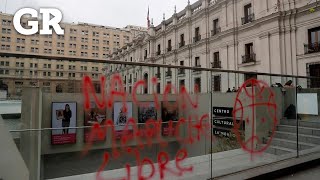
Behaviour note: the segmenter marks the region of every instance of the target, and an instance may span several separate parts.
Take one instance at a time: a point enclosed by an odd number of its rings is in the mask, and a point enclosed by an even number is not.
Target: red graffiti
[[[275,97],[274,93],[270,87],[265,82],[258,80],[254,79],[250,79],[243,84],[239,90],[237,94],[234,106],[233,114],[234,124],[234,132],[236,136],[239,143],[244,150],[252,154],[260,153],[266,150],[269,146],[271,142],[275,132],[277,123],[277,106],[275,101]],[[267,120],[270,120],[272,124],[272,128],[269,140],[263,145],[263,142],[259,138],[256,131],[256,123],[266,123]],[[250,125],[252,129],[251,136],[245,140],[242,139],[240,129],[243,123],[247,124],[245,125]],[[258,119],[256,112],[256,108],[260,108],[262,107],[267,108],[269,113],[262,117]],[[255,143],[260,144],[260,147],[256,148]],[[237,123],[237,119],[241,121]],[[262,97],[267,97],[267,101],[266,99]],[[261,116],[263,114],[258,114]]]
[[[91,129],[88,142],[83,151],[83,155],[86,155],[91,148],[96,139],[103,140],[111,130],[112,152],[105,152],[102,163],[96,176],[96,180],[102,180],[101,173],[108,164],[110,159],[117,159],[123,154],[129,154],[135,157],[137,166],[137,179],[144,180],[153,179],[158,169],[160,179],[164,179],[167,173],[176,176],[181,176],[187,172],[192,172],[194,166],[186,167],[182,166],[182,162],[187,158],[188,154],[184,148],[178,151],[174,160],[176,167],[169,167],[169,155],[165,152],[158,152],[157,159],[158,166],[156,166],[152,160],[146,157],[141,158],[140,151],[146,148],[151,147],[153,143],[157,143],[162,147],[168,146],[168,142],[162,138],[165,136],[175,137],[178,142],[185,144],[191,144],[201,140],[201,136],[210,136],[212,139],[211,130],[211,125],[209,121],[209,115],[205,114],[200,117],[189,112],[188,117],[177,120],[169,119],[172,116],[165,116],[165,121],[158,119],[150,119],[146,121],[143,127],[137,125],[137,121],[133,118],[129,118],[126,122],[121,131],[116,131],[115,123],[111,120],[107,120],[101,125],[97,123]],[[122,98],[123,107],[126,107],[126,102],[127,96],[122,83],[121,76],[117,74],[111,78],[110,87],[110,94],[106,96],[105,89],[105,78],[101,78],[101,101],[97,96],[94,90],[90,77],[84,77],[84,92],[85,109],[90,108],[90,99],[93,95],[94,102],[98,105],[98,108],[112,108],[116,96]],[[186,110],[189,108],[196,110],[198,107],[198,102],[197,85],[195,88],[195,93],[193,97],[188,93],[186,87],[181,87],[179,95],[172,84],[167,84],[163,96],[163,104],[166,108],[166,113],[175,113],[174,109]],[[137,96],[140,87],[146,88],[147,84],[144,80],[140,80],[133,85],[132,98],[134,104],[139,107],[147,106],[150,104],[143,102],[139,102]],[[159,95],[153,90],[153,98],[156,110],[160,110]],[[125,164],[126,176],[119,179],[126,180],[131,179],[131,173],[130,164]],[[183,126],[187,128],[187,133],[183,136],[179,129]],[[174,105],[168,100],[169,96],[176,97]],[[144,174],[142,169],[148,166],[151,172]],[[152,85],[157,86],[157,78],[152,78]],[[175,95],[170,95],[173,88]],[[131,147],[131,143],[136,143],[136,146]]]

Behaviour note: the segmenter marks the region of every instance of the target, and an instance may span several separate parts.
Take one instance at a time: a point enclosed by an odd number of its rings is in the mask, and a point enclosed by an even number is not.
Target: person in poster
[[[68,103],[67,105],[66,103],[65,108],[63,112],[62,126],[63,128],[67,128],[70,127],[70,120],[72,116],[72,110],[71,112],[70,107]],[[63,129],[63,134],[68,134],[69,130],[70,129]]]
[[[149,107],[139,107],[138,123],[147,123],[145,122],[151,119],[152,120],[157,120],[157,111],[155,107],[155,103],[153,102],[149,102]]]
[[[51,142],[53,145],[62,144],[69,144],[76,143],[76,129],[68,129],[71,127],[76,127],[77,115],[77,104],[74,102],[64,102],[66,103],[60,102],[53,102],[52,105],[52,117],[51,124],[52,128],[60,128],[62,129],[52,131],[51,140],[53,141]]]
[[[90,109],[84,112],[84,126],[92,126],[96,123],[100,124],[100,125],[104,124],[104,123],[106,119],[106,109],[99,109],[94,102],[91,102]],[[85,128],[84,131],[84,141],[87,142],[89,141],[89,136],[91,131],[91,128]],[[98,137],[93,137],[93,139],[90,139],[90,141],[100,141],[98,140],[104,141],[105,139],[102,140],[97,138]]]
[[[127,123],[128,119],[132,117],[132,102],[126,102],[126,106],[127,110],[128,111],[124,112],[124,106],[123,102],[115,102],[114,104],[113,115],[113,119],[115,127],[116,134],[116,138],[120,138],[121,134]],[[130,126],[129,129],[131,129],[134,127]]]
[[[175,130],[176,129],[169,129],[169,122],[170,120],[174,122],[178,121],[178,107],[173,105],[176,103],[172,102],[164,103],[162,101],[162,135],[165,136],[172,136],[174,134]],[[173,128],[175,128],[176,123],[173,123]]]

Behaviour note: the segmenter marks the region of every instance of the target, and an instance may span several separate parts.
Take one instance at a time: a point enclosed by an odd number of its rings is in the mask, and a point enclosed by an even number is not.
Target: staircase
[[[296,124],[296,120],[281,120],[279,125],[278,125],[274,136],[270,145],[266,151],[266,153],[277,155],[282,155],[290,153],[296,153],[297,149],[297,137],[296,130],[297,132]],[[315,122],[303,121],[299,120],[299,151],[313,148],[320,145],[320,122]],[[264,144],[271,138],[264,138]]]

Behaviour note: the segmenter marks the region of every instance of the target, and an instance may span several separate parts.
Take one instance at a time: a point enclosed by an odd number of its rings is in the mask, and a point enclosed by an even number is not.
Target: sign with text
[[[212,107],[212,111],[213,115],[214,115],[218,117],[233,117],[232,111],[233,113],[233,108],[227,107]]]

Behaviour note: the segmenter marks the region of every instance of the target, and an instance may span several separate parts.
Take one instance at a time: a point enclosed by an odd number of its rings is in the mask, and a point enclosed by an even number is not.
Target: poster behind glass
[[[77,103],[75,102],[53,102],[52,105],[52,110],[51,127],[54,128],[63,128],[76,127],[77,115]],[[51,139],[51,144],[55,145],[62,144],[71,144],[76,143],[76,129],[61,129],[59,130],[52,130]]]
[[[96,103],[92,102],[90,102],[90,109],[84,111],[84,126],[92,126],[97,123],[98,124],[102,125],[105,123],[106,119],[106,110],[105,108],[101,109],[97,107]],[[91,128],[85,128],[84,131],[84,141],[86,142],[90,142],[105,141],[106,137],[103,138],[105,139],[99,139],[97,135],[92,134],[92,137],[90,137]]]
[[[113,114],[113,118],[115,129],[115,134],[116,138],[120,138],[125,127],[127,123],[129,118],[131,118],[133,113],[132,110],[132,102],[125,102],[127,110],[125,113],[124,108],[124,103],[122,102],[116,102],[114,103]],[[134,127],[130,126],[129,125],[128,130],[132,130],[133,128]]]
[[[162,136],[173,136],[175,132],[176,123],[174,122],[177,122],[179,117],[178,106],[176,106],[176,102],[165,102],[167,103],[162,102],[161,112],[162,122],[162,126],[161,130],[162,132]],[[170,120],[173,121],[173,126],[171,130],[169,127],[169,122]]]
[[[155,103],[153,102],[147,102],[145,103],[149,105],[144,107],[139,107],[138,116],[138,123],[145,123],[149,120],[157,120],[157,109],[155,107]]]

